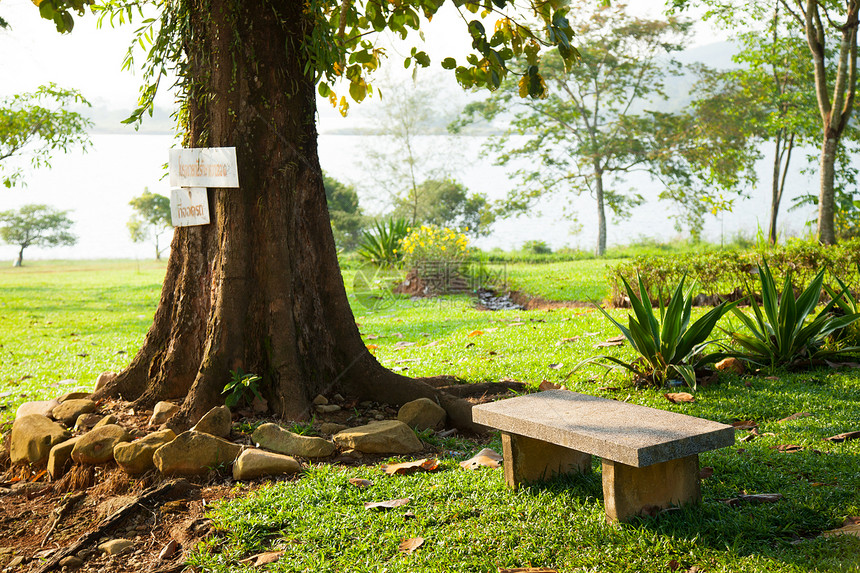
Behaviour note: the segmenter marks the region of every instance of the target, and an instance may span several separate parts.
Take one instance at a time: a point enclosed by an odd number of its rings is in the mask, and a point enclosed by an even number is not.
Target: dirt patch
[[[530,295],[516,291],[511,291],[509,294],[510,299],[516,304],[521,306],[526,310],[552,310],[564,308],[588,308],[592,307],[592,303],[584,301],[560,301],[548,300],[542,297]]]

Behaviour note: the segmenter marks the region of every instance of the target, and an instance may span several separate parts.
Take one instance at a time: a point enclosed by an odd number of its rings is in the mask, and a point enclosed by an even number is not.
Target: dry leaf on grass
[[[850,524],[833,530],[827,531],[822,533],[822,536],[828,537],[838,535],[852,535],[860,538],[860,524]]]
[[[799,445],[791,444],[784,444],[776,446],[771,446],[771,449],[775,449],[781,452],[791,452],[802,451],[803,447]]]
[[[367,343],[366,348],[371,351],[375,350],[379,348],[378,345],[374,344],[368,344]]]
[[[499,573],[558,573],[555,569],[539,567],[527,567],[523,568],[499,568]]]
[[[563,367],[563,363],[552,363],[548,365],[548,367],[549,369],[558,370],[562,368]]]
[[[434,458],[424,459],[396,464],[382,464],[381,469],[388,475],[403,475],[420,470],[429,471],[436,471],[439,467],[439,462]]]
[[[493,450],[488,448],[483,449],[470,459],[460,462],[460,467],[469,470],[475,470],[481,467],[498,468],[503,460],[502,456]]]
[[[700,469],[699,474],[699,479],[707,479],[713,476],[714,472],[714,468],[709,466]]]
[[[783,494],[777,493],[771,494],[750,494],[748,495],[744,494],[737,496],[736,500],[754,503],[774,503],[780,500],[784,497]]]
[[[375,340],[380,338],[380,336],[379,335],[371,334],[366,334],[368,335],[364,335],[364,339],[369,340]]]
[[[540,391],[555,390],[563,388],[561,385],[553,383],[547,380],[543,380],[537,389]]]
[[[860,438],[860,431],[853,431],[825,438],[825,440],[836,443],[839,443],[845,441],[852,440]]]
[[[414,342],[400,341],[402,342],[398,342],[392,346],[393,351],[394,350],[398,350],[412,346],[416,345],[417,343],[418,342]]]
[[[424,543],[424,539],[420,537],[416,537],[414,538],[407,539],[400,543],[398,547],[399,551],[407,554],[411,554],[417,549]]]
[[[573,336],[575,337],[566,338],[562,338],[560,341],[556,342],[555,346],[561,346],[568,343],[572,343],[578,341],[580,338],[580,336]]]
[[[350,478],[349,483],[359,488],[371,487],[374,483],[370,480],[358,478]]]
[[[757,427],[757,423],[753,420],[745,420],[741,421],[735,421],[730,424],[737,430],[750,430]]]
[[[283,555],[283,551],[278,551],[274,552],[267,552],[258,554],[242,560],[239,563],[249,563],[254,566],[260,566],[262,565],[276,562]]]
[[[791,421],[801,418],[813,416],[813,414],[805,412],[800,413],[796,413],[786,417],[777,421],[779,423]]]
[[[480,330],[475,330],[466,335],[469,337],[473,337],[482,335],[484,332]]]
[[[663,396],[669,401],[673,403],[688,403],[695,402],[695,397],[688,393],[684,392],[678,393],[667,393]]]
[[[605,341],[594,344],[594,348],[600,348],[618,346],[622,346],[626,339],[623,335],[619,335],[608,339]]]
[[[364,508],[369,510],[370,509],[391,509],[395,508],[400,507],[407,504],[411,501],[411,498],[403,498],[399,499],[389,500],[378,502],[368,502],[364,503]]]
[[[596,389],[599,391],[619,391],[620,389],[619,387],[603,386]]]

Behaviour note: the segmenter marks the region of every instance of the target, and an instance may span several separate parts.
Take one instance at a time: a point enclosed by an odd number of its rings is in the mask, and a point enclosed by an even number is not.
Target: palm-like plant
[[[696,386],[695,368],[710,361],[710,356],[699,356],[704,348],[713,342],[707,340],[717,322],[735,303],[723,302],[690,325],[694,285],[684,292],[685,274],[676,288],[667,306],[660,300],[660,314],[658,319],[647,296],[647,291],[641,277],[638,277],[640,299],[625,279],[621,278],[631,303],[634,314],[628,316],[628,326],[622,325],[601,307],[597,307],[621,332],[641,357],[633,362],[627,362],[612,356],[602,355],[589,358],[579,364],[577,368],[591,362],[608,362],[631,371],[642,379],[650,379],[655,385],[662,385],[671,377],[676,376],[682,379],[692,388]]]
[[[403,258],[399,250],[402,241],[409,232],[409,223],[404,219],[390,219],[386,221],[377,221],[370,232],[364,231],[356,254],[369,263],[385,267],[394,267]]]
[[[828,336],[860,319],[860,315],[856,311],[840,316],[834,316],[831,311],[849,289],[839,280],[843,289],[841,293],[832,292],[832,300],[807,324],[807,319],[819,303],[825,271],[821,270],[799,296],[795,297],[791,282],[791,271],[787,273],[781,295],[777,294],[776,285],[766,261],[758,267],[762,302],[760,307],[753,295],[748,298],[753,314],[752,318],[735,307],[732,311],[748,329],[750,333],[735,332],[731,333],[732,338],[743,350],[730,355],[761,367],[772,368],[817,359],[833,358],[842,353],[859,351],[860,347],[849,347],[837,349],[828,349],[824,346]]]

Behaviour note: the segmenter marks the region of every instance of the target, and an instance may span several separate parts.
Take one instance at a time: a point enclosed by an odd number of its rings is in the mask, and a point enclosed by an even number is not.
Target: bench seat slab
[[[608,522],[625,522],[638,515],[658,509],[701,502],[698,454],[689,456],[640,468],[627,465],[604,458],[602,462],[602,475],[605,510]]]
[[[591,455],[547,442],[507,432],[501,432],[502,440],[505,478],[509,487],[516,489],[519,485],[542,481],[564,474],[589,472],[591,468]]]

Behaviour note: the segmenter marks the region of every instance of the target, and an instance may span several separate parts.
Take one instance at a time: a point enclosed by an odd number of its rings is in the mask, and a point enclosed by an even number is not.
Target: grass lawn
[[[599,463],[590,475],[571,477],[513,492],[506,490],[501,470],[463,471],[456,463],[484,446],[470,440],[421,435],[438,450],[442,471],[389,478],[376,466],[347,469],[325,464],[313,465],[300,479],[270,484],[254,494],[215,507],[211,515],[221,531],[195,554],[192,563],[207,571],[258,570],[237,561],[260,551],[285,551],[280,560],[267,568],[276,571],[496,571],[498,567],[552,567],[560,571],[656,571],[761,572],[860,571],[860,538],[846,536],[820,537],[821,532],[841,526],[847,516],[860,516],[860,440],[832,443],[823,438],[860,429],[860,378],[856,371],[823,370],[779,375],[773,379],[727,375],[717,384],[697,391],[695,403],[670,404],[659,391],[625,388],[625,379],[593,368],[569,375],[573,364],[599,351],[632,358],[628,347],[594,350],[594,344],[617,334],[598,312],[587,309],[493,312],[476,310],[467,296],[413,301],[401,300],[382,308],[367,308],[355,300],[354,313],[366,342],[384,365],[412,376],[452,374],[470,382],[514,379],[537,385],[543,380],[563,382],[571,389],[720,421],[755,420],[760,437],[700,456],[702,465],[714,468],[713,476],[702,481],[703,504],[617,527],[604,523]],[[58,385],[63,379],[76,378],[88,389],[100,371],[125,367],[142,341],[156,305],[164,266],[121,262],[59,264],[45,262],[19,269],[0,269],[0,404],[3,419],[10,420],[19,401],[51,397],[74,385]],[[540,284],[539,270],[553,267],[565,289],[544,293],[596,292],[595,270],[604,263],[584,261],[512,269],[524,283]],[[743,493],[782,493],[776,503],[723,503]],[[409,497],[411,501],[402,508],[379,512],[365,510],[362,503]],[[414,554],[400,554],[398,543],[419,535],[426,541]],[[347,483],[354,476],[372,480],[375,485],[361,490]],[[797,412],[812,415],[780,422]],[[796,451],[779,451],[781,445],[800,446]],[[497,437],[489,445],[501,451]]]

